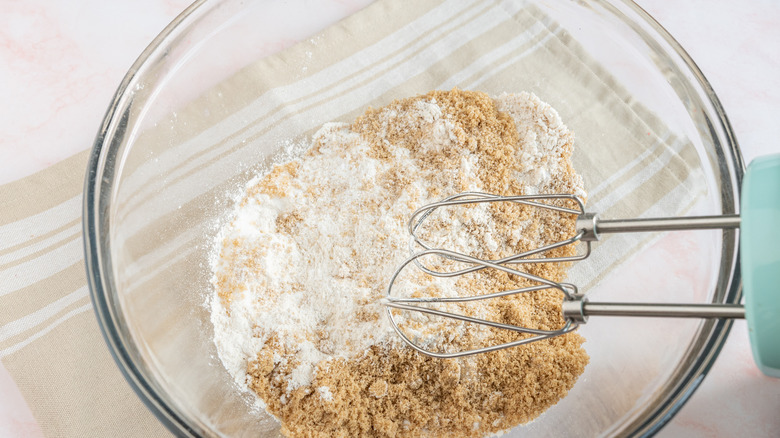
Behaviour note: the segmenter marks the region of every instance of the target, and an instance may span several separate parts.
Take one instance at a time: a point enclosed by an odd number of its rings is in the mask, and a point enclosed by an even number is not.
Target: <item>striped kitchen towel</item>
[[[553,106],[576,135],[575,166],[584,176],[591,209],[613,217],[685,214],[705,192],[694,147],[668,129],[583,50],[566,29],[539,10],[519,2],[421,1],[398,8],[392,2],[381,0],[315,36],[277,54],[250,64],[174,113],[144,125],[134,140],[132,156],[122,165],[123,182],[116,190],[117,204],[112,223],[122,231],[112,237],[116,248],[117,282],[126,294],[126,305],[147,320],[134,334],[147,337],[139,348],[155,352],[155,371],[201,409],[213,409],[212,422],[229,428],[232,405],[214,406],[202,394],[230,383],[226,375],[213,381],[214,388],[192,389],[203,373],[218,373],[219,365],[211,356],[208,313],[203,304],[208,293],[208,246],[215,232],[214,221],[229,207],[230,195],[257,171],[280,157],[280,152],[299,153],[306,137],[325,122],[351,120],[370,106],[383,106],[394,99],[454,87],[490,93],[531,91]],[[87,161],[87,150],[37,174],[0,187],[0,358],[15,380],[45,433],[50,436],[163,436],[166,432],[124,381],[102,339],[88,296],[81,241],[81,189]],[[621,236],[606,237],[590,264],[577,266],[572,274],[584,288],[594,285],[620,261],[639,251],[647,241]],[[203,357],[178,358],[192,363],[187,370],[165,364],[182,351],[203,351]]]

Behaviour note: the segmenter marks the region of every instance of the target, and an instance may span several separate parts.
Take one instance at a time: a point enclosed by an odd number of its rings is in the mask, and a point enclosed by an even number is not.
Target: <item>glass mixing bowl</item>
[[[238,391],[218,359],[206,301],[211,292],[209,260],[214,238],[240,187],[285,151],[295,150],[316,126],[328,121],[349,121],[369,104],[429,91],[415,88],[407,95],[366,96],[363,102],[332,99],[327,114],[315,115],[293,111],[298,102],[294,93],[265,94],[261,86],[233,89],[223,81],[243,75],[278,76],[274,62],[255,63],[298,41],[305,40],[353,11],[345,6],[326,7],[316,2],[249,2],[228,0],[197,2],[178,17],[141,55],[121,84],[103,122],[91,156],[85,188],[84,225],[86,260],[94,307],[108,346],[125,377],[151,411],[174,433],[184,436],[278,436],[276,420],[251,409],[252,396]],[[710,85],[680,46],[639,7],[628,1],[559,2],[530,1],[548,17],[543,24],[557,23],[558,37],[574,42],[600,66],[599,75],[615,79],[604,82],[629,103],[639,105],[688,147],[689,172],[679,178],[694,177],[698,190],[692,194],[686,214],[730,214],[738,211],[738,194],[744,165],[726,117]],[[592,361],[568,396],[535,421],[510,431],[510,436],[584,436],[651,435],[670,419],[697,387],[715,359],[731,326],[728,321],[680,321],[615,319],[592,321],[581,328]],[[740,299],[736,233],[732,231],[656,235],[638,243],[633,254],[618,254],[623,261],[618,268],[583,286],[597,300],[737,303]],[[557,109],[565,123],[578,135],[574,161],[589,188],[600,185],[592,171],[601,164],[588,161],[597,149],[615,154],[637,154],[632,144],[609,141],[613,129],[637,122],[630,119],[594,128],[568,94],[591,86],[554,74],[576,60],[577,52],[560,52],[525,72],[522,58],[515,60],[506,83],[487,82],[477,88],[490,92],[530,90]],[[278,111],[288,115],[286,129],[281,132],[271,120],[264,138],[245,131],[221,132],[214,121],[230,119],[236,127],[253,119],[238,109],[271,98]],[[326,74],[308,74],[303,68],[299,80],[326,97],[333,78]],[[338,37],[303,54],[320,59],[339,55]],[[601,257],[584,262],[599,265],[612,254],[608,244]],[[408,62],[410,68],[426,72],[417,57]],[[596,204],[610,194],[604,191],[588,200]],[[462,55],[478,58],[482,51],[463,51]],[[589,111],[607,111],[608,105],[597,105]],[[661,205],[655,215],[672,214]],[[681,241],[685,251],[672,250]]]

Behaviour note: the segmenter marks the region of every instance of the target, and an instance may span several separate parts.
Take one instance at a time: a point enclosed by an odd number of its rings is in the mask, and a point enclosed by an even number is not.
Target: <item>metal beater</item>
[[[705,229],[734,229],[740,226],[740,215],[609,220],[601,219],[597,214],[585,211],[584,204],[578,197],[570,194],[502,196],[476,192],[468,192],[451,196],[441,201],[423,206],[413,213],[408,226],[414,243],[425,249],[414,254],[400,265],[391,278],[384,304],[391,323],[395,330],[408,345],[420,352],[438,358],[452,358],[493,351],[541,340],[568,333],[587,321],[589,316],[680,317],[705,318],[746,318],[743,305],[720,304],[590,303],[574,284],[554,282],[511,267],[520,264],[576,261],[585,259],[590,255],[592,242],[599,240],[600,234],[611,233]],[[532,250],[495,260],[484,260],[450,250],[433,248],[419,237],[417,232],[425,220],[436,210],[443,207],[495,202],[511,202],[576,216],[576,234],[570,238]],[[425,307],[426,303],[468,302],[536,291],[555,288],[563,294],[562,312],[565,322],[558,330],[542,330],[506,324]],[[446,353],[431,351],[417,344],[400,329],[390,308],[423,313],[532,335],[524,339],[477,349]],[[453,277],[488,268],[498,270],[539,283],[534,286],[473,296],[409,298],[393,297],[393,287],[400,273],[412,263],[429,275],[440,277]],[[466,264],[468,267],[447,272],[429,268],[419,260],[428,256],[436,256]],[[568,257],[544,257],[549,250],[584,242],[584,252]],[[561,200],[577,206],[573,208],[562,206]]]

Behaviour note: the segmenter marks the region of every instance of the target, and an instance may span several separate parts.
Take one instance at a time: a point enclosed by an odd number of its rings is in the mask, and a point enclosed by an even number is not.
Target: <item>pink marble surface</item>
[[[130,65],[157,33],[189,3],[183,0],[156,1],[32,0],[21,2],[4,0],[0,4],[0,98],[3,103],[0,123],[0,183],[12,181],[36,172],[91,146],[101,120],[116,87]],[[685,2],[669,0],[638,0],[639,4],[658,20],[687,50],[712,84],[729,116],[746,160],[762,154],[780,152],[780,124],[775,121],[780,112],[780,3],[773,0],[727,1],[692,0]],[[681,411],[657,436],[674,437],[780,436],[780,381],[762,376],[752,362],[745,324],[738,321],[715,365],[700,387]],[[0,363],[0,437],[40,437],[41,432],[10,376]]]

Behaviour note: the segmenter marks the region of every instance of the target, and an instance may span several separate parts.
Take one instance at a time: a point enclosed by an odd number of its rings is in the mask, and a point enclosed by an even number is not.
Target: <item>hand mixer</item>
[[[440,358],[452,358],[498,350],[562,335],[575,329],[591,316],[726,318],[747,318],[751,344],[757,365],[767,375],[780,377],[780,154],[755,159],[746,171],[742,189],[741,215],[612,220],[600,219],[597,214],[586,212],[582,200],[571,194],[504,196],[473,192],[461,193],[422,207],[413,214],[409,222],[409,230],[416,244],[425,249],[414,254],[401,264],[391,278],[383,304],[392,326],[406,343],[421,353]],[[605,303],[589,302],[574,284],[554,282],[508,266],[517,264],[580,261],[590,256],[592,242],[597,241],[602,234],[615,233],[704,229],[729,229],[740,228],[740,257],[746,307],[736,304]],[[512,202],[576,216],[576,232],[574,236],[546,246],[495,260],[484,260],[446,249],[432,248],[417,236],[417,230],[430,214],[442,207],[491,202]],[[557,330],[542,330],[491,321],[425,307],[425,303],[467,302],[536,291],[555,288],[563,294],[562,312],[565,324]],[[404,333],[398,325],[391,308],[433,315],[531,335],[523,339],[492,346],[456,352],[435,352],[418,345]],[[488,268],[499,270],[538,283],[533,286],[472,296],[405,298],[392,296],[394,285],[401,271],[412,263],[427,274],[439,277],[453,277]],[[429,268],[419,260],[427,256],[437,256],[464,264],[469,267],[446,272]],[[584,253],[566,257],[545,257],[544,253],[556,248],[584,242]],[[577,208],[561,207],[561,200],[568,200]]]

